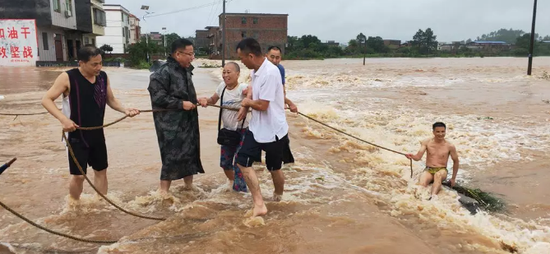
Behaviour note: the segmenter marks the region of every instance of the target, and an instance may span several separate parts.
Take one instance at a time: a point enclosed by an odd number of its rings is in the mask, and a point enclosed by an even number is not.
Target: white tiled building
[[[125,49],[130,43],[130,27],[129,18],[131,14],[127,9],[120,5],[110,4],[104,4],[103,8],[106,14],[106,19],[105,36],[98,36],[96,44],[98,48],[106,44],[111,46],[113,49],[112,54],[125,54]]]

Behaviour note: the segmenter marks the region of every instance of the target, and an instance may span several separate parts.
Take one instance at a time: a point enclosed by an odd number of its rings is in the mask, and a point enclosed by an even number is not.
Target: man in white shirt
[[[237,52],[242,63],[251,70],[252,85],[249,89],[247,96],[241,103],[242,108],[239,113],[239,121],[243,118],[247,111],[252,107],[252,115],[248,131],[246,131],[242,146],[236,157],[236,161],[244,175],[245,180],[250,191],[254,202],[252,217],[265,215],[267,211],[260,189],[258,179],[251,165],[256,161],[261,161],[261,154],[262,150],[266,152],[266,165],[272,176],[275,188],[274,195],[274,201],[280,201],[284,190],[284,176],[281,169],[283,162],[283,150],[288,140],[288,126],[285,113],[285,99],[281,75],[278,68],[266,59],[262,52],[260,44],[254,39],[248,38],[241,41],[237,46]]]

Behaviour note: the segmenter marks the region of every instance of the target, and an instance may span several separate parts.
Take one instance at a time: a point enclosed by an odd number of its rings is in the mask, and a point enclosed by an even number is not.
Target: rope
[[[125,213],[136,217],[153,220],[162,221],[166,220],[166,218],[154,217],[138,214],[125,209],[116,204],[99,191],[87,176],[78,161],[64,131],[62,131],[62,139],[66,142],[70,155],[78,169],[92,188],[105,200],[119,210]],[[78,241],[90,243],[107,244],[117,243],[117,241],[111,240],[93,240],[76,237],[66,234],[54,231],[37,224],[20,214],[10,208],[2,202],[0,200],[0,205],[9,212],[33,226],[52,234]],[[401,155],[406,155],[403,153],[378,145],[355,136],[338,129],[304,114],[300,112],[296,112],[300,115],[308,119],[335,131],[342,134],[381,149]],[[125,120],[128,116],[124,116],[110,123],[101,126],[87,127],[78,127],[77,130],[93,130],[102,129],[108,127]],[[143,113],[152,112],[159,112],[179,110],[180,109],[154,109],[150,110],[138,110]],[[39,112],[41,113],[14,114],[0,113],[0,115],[11,115],[9,116],[17,115],[36,115],[45,114],[49,112]],[[208,105],[214,107],[236,111],[240,110],[237,108],[233,108],[215,105]],[[410,161],[411,179],[413,175],[412,159]]]
[[[90,186],[95,190],[98,195],[99,195],[110,204],[119,210],[127,214],[140,218],[153,220],[162,221],[166,220],[166,218],[157,217],[153,217],[139,214],[129,211],[121,207],[108,198],[100,192],[87,176],[82,167],[79,163],[75,156],[74,151],[64,131],[62,131],[62,137],[68,147],[69,153],[73,161]],[[105,124],[101,126],[87,127],[79,127],[75,129],[84,130],[88,131],[93,130],[103,129],[118,123],[126,119],[129,116],[124,116],[112,122]],[[153,109],[151,110],[139,110],[140,113],[165,112],[170,111],[177,111],[181,109]],[[227,109],[234,110],[239,110],[234,108],[222,107]],[[220,107],[221,106],[213,105],[212,106]]]
[[[87,176],[82,167],[75,156],[74,151],[64,131],[62,131],[62,137],[67,145],[69,152],[70,156],[82,175],[89,184],[96,192],[99,195],[110,204],[119,210],[127,214],[140,218],[153,220],[162,221],[166,220],[166,218],[146,216],[147,215],[141,215],[127,210],[116,204],[99,191],[95,185],[91,181]],[[124,116],[110,123],[101,126],[87,127],[78,127],[77,130],[93,130],[102,129],[113,125],[126,119],[129,116]],[[171,109],[155,109],[151,110],[140,110],[140,112],[156,112],[171,111]]]
[[[118,241],[110,240],[94,240],[81,238],[62,233],[46,228],[32,221],[20,214],[13,210],[2,202],[0,200],[0,206],[1,206],[8,211],[14,215],[35,227],[36,227],[49,233],[67,238],[78,241],[90,243],[105,244],[110,244],[115,243]]]
[[[322,122],[304,114],[300,112],[296,112],[300,115],[319,124],[331,129],[342,134],[355,139],[363,142],[375,147],[391,152],[401,155],[406,156],[406,154],[392,149],[381,146],[365,140],[353,135],[347,133]],[[408,159],[410,160],[410,172],[411,172],[410,176],[412,179],[413,175],[412,159]]]
[[[0,113],[1,116],[24,116],[41,115],[49,113],[47,111],[45,112],[29,113]]]

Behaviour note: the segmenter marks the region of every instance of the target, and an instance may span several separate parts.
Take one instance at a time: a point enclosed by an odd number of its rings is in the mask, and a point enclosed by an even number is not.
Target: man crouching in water
[[[447,178],[447,163],[450,155],[453,161],[453,174],[450,182],[452,187],[454,187],[459,166],[459,161],[457,152],[455,146],[449,142],[445,140],[446,130],[446,125],[440,121],[433,124],[433,130],[434,138],[428,139],[421,142],[421,147],[416,155],[408,154],[405,156],[408,158],[417,161],[421,160],[427,149],[426,167],[420,179],[419,185],[426,187],[433,182],[432,188],[430,194],[430,200],[435,195],[437,195],[441,189],[442,182]]]

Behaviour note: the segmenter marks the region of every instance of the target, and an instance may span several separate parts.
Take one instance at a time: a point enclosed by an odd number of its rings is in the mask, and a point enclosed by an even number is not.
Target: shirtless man
[[[437,195],[441,188],[442,183],[447,177],[447,163],[450,155],[453,161],[453,172],[451,180],[451,186],[454,187],[459,166],[459,161],[455,146],[445,140],[446,129],[446,125],[440,121],[433,124],[433,130],[434,138],[428,139],[421,142],[421,147],[416,155],[410,154],[405,155],[408,158],[417,161],[421,160],[425,152],[427,151],[426,168],[421,176],[419,184],[426,187],[433,181],[433,183],[430,195],[430,200],[432,195]]]

